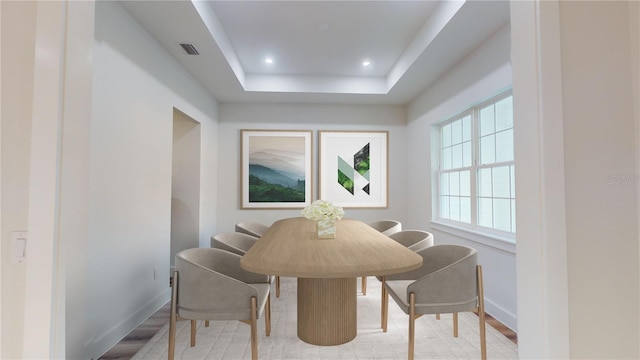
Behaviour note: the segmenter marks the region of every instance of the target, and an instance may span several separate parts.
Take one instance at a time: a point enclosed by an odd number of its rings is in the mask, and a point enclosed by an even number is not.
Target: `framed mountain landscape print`
[[[312,131],[284,130],[241,130],[241,163],[242,175],[241,200],[243,209],[296,208],[302,208],[312,202]]]
[[[354,131],[319,131],[319,198],[347,208],[388,208],[388,131],[372,131],[368,132]]]

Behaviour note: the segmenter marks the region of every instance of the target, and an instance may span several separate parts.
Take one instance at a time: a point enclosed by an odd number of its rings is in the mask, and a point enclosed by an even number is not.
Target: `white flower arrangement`
[[[322,221],[331,220],[335,221],[339,220],[344,216],[344,212],[343,208],[339,206],[335,206],[330,202],[323,200],[315,200],[312,204],[307,206],[302,210],[302,214],[305,218],[316,221]]]

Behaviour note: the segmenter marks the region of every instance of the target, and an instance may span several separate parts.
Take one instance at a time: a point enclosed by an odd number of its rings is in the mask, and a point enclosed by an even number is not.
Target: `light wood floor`
[[[170,311],[170,303],[167,303],[148,319],[130,333],[122,340],[101,357],[98,359],[111,360],[121,360],[130,359],[169,321]],[[486,322],[512,341],[517,344],[517,334],[495,319],[487,314],[486,318]]]

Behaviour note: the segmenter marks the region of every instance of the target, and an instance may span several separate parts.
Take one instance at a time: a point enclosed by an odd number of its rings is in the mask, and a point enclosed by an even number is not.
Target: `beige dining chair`
[[[385,235],[390,235],[397,232],[402,230],[402,225],[400,221],[394,220],[379,220],[369,223],[368,225]]]
[[[235,231],[238,232],[247,234],[256,237],[260,237],[267,231],[269,227],[261,223],[255,222],[245,221],[247,222],[239,222],[235,224]]]
[[[402,225],[400,221],[394,220],[379,220],[369,223],[368,225],[383,234],[388,236],[392,234],[402,230]],[[362,276],[361,290],[363,295],[366,295],[367,285],[367,277]]]
[[[418,252],[420,250],[434,245],[434,239],[433,234],[423,230],[402,230],[387,236],[411,250]],[[377,279],[382,282],[381,291],[381,299],[385,299],[386,293],[385,287],[384,285],[386,277],[384,276],[376,276]],[[439,314],[436,314],[437,318],[439,319]]]
[[[238,232],[247,234],[259,238],[263,236],[265,232],[269,229],[269,226],[253,221],[246,221],[242,222],[235,223],[235,231]],[[279,298],[280,296],[280,277],[276,275],[275,279],[276,287],[276,297]]]
[[[211,237],[211,248],[217,248],[237,254],[241,256],[245,254],[259,239],[259,238],[253,236],[245,233],[235,232],[227,232],[223,233],[218,233]],[[276,297],[280,298],[280,281],[279,276],[270,276],[270,282],[275,279],[276,293]]]
[[[411,250],[416,251],[433,245],[434,239],[432,234],[428,232],[421,230],[402,230],[389,235],[388,236],[397,242]]]
[[[409,315],[408,350],[408,359],[412,360],[414,356],[415,336],[415,320],[424,314],[453,313],[453,336],[458,337],[458,312],[477,311],[479,316],[479,327],[481,351],[481,359],[486,360],[486,340],[482,269],[477,260],[477,251],[470,247],[458,245],[435,245],[417,251],[423,258],[423,265],[419,268],[405,273],[388,275],[384,284],[386,290],[382,303],[382,331],[387,332],[388,302],[389,294],[404,312]]]
[[[240,266],[240,256],[224,250],[212,248],[193,248],[179,252],[175,259],[175,270],[172,275],[171,310],[169,332],[168,359],[173,360],[175,352],[176,324],[179,318],[191,320],[191,347],[195,346],[196,334],[196,320],[219,320],[223,321],[232,320],[237,320],[250,325],[252,360],[258,360],[257,331],[257,319],[264,314],[266,336],[270,335],[271,330],[270,287],[267,276],[253,273],[243,270]]]

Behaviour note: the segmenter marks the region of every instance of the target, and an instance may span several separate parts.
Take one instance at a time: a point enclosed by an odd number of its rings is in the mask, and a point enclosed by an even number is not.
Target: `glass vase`
[[[336,220],[328,219],[318,220],[316,223],[317,231],[317,235],[318,239],[334,239],[336,230]]]

